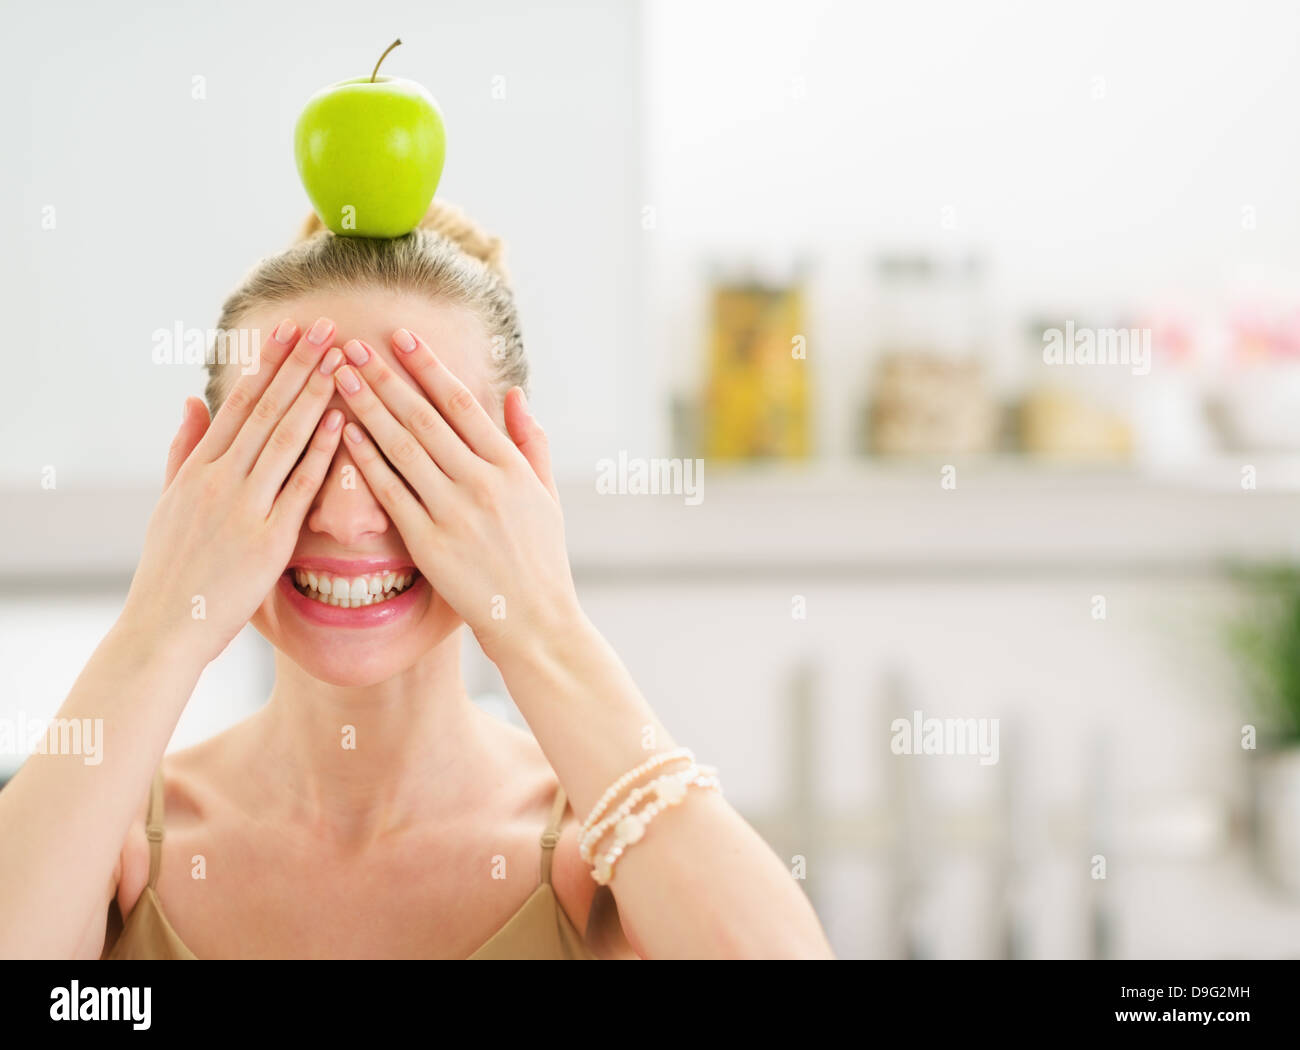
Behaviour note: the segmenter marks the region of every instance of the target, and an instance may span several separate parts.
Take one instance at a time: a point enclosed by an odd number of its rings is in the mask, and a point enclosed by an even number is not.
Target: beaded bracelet
[[[627,847],[641,841],[649,823],[664,810],[681,802],[685,798],[688,786],[722,790],[717,775],[701,773],[689,779],[672,777],[660,778],[666,781],[657,800],[648,804],[641,813],[627,816],[616,826],[616,836],[614,844],[596,863],[591,873],[593,879],[600,885],[606,885],[613,879],[615,866]]]
[[[639,802],[650,793],[658,791],[661,784],[670,779],[688,779],[699,774],[700,770],[692,760],[686,768],[667,773],[631,792],[624,800],[619,807],[595,825],[584,830],[580,840],[579,850],[581,858],[588,863],[592,863],[593,850],[606,833],[609,828],[628,815]]]
[[[672,751],[656,754],[640,765],[624,774],[610,786],[595,805],[581,826],[584,833],[589,830],[623,789],[645,774],[668,762],[684,758],[693,763],[694,756],[690,749],[683,747]]]

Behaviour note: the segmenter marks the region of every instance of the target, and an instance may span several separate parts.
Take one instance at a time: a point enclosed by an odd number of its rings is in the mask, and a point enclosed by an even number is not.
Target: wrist
[[[213,658],[199,629],[204,625],[199,622],[173,620],[165,623],[136,611],[127,605],[110,631],[111,640],[124,659],[139,667],[172,667],[179,671],[193,670],[196,678]]]
[[[566,601],[548,604],[545,611],[528,617],[517,629],[506,620],[490,639],[479,639],[483,650],[505,677],[512,673],[535,674],[544,668],[560,664],[600,638],[598,634],[574,596]]]

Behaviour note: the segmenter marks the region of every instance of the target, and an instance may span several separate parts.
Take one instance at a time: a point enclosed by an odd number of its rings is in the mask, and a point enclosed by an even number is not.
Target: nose
[[[343,547],[362,547],[368,537],[381,536],[389,529],[391,522],[383,508],[370,490],[360,469],[351,458],[341,441],[328,473],[305,519],[306,528],[315,533],[327,535]]]

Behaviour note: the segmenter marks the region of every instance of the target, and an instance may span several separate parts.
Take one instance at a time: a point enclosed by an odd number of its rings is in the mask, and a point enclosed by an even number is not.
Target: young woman
[[[0,954],[8,957],[163,958],[508,958],[830,957],[816,914],[786,868],[658,721],[617,657],[582,612],[573,586],[545,434],[525,404],[526,361],[500,246],[453,208],[437,202],[419,231],[393,241],[338,238],[311,223],[293,249],[261,263],[224,305],[219,330],[266,332],[257,370],[210,364],[208,406],[189,398],[123,613],[77,680],[58,717],[103,719],[103,762],[56,754],[33,754],[0,795]],[[268,701],[252,716],[202,744],[167,756],[163,752],[200,673],[249,621],[275,647],[276,679]],[[468,697],[458,661],[464,624],[497,667],[532,734],[483,713]]]

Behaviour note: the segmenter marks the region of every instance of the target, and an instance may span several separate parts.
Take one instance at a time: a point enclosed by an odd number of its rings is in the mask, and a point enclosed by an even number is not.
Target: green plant
[[[1228,626],[1228,645],[1236,656],[1262,719],[1266,724],[1260,731],[1267,741],[1279,747],[1300,745],[1300,566],[1287,564],[1262,567],[1238,568],[1233,574],[1245,586],[1249,600],[1247,610]]]

